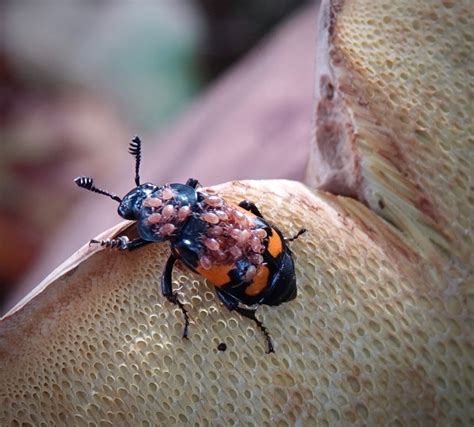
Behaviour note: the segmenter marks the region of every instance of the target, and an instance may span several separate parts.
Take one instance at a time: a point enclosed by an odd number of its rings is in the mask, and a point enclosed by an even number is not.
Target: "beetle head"
[[[146,183],[136,187],[124,196],[119,205],[118,210],[118,214],[125,219],[130,220],[135,220],[139,219],[139,213],[143,203],[144,199],[151,195],[158,187],[155,185],[150,183]]]
[[[96,193],[108,196],[119,203],[118,211],[119,215],[125,219],[132,220],[138,219],[140,207],[144,199],[150,195],[158,187],[150,183],[140,184],[139,170],[141,158],[141,141],[139,137],[135,136],[130,144],[129,151],[136,159],[135,168],[135,179],[136,187],[126,194],[124,198],[122,199],[118,196],[107,191],[100,189],[95,186],[92,178],[82,176],[75,179],[75,183],[80,187]]]

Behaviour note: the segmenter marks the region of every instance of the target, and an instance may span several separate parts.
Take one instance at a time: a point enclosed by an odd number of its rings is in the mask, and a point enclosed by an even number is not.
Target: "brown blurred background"
[[[138,133],[144,141],[143,179],[157,182],[180,181],[192,175],[208,185],[234,179],[257,178],[302,178],[306,149],[302,144],[310,138],[312,70],[315,14],[313,2],[298,0],[227,0],[117,2],[102,0],[75,1],[53,0],[3,0],[0,4],[1,27],[0,72],[0,314],[7,309],[77,248],[106,227],[118,222],[113,202],[78,189],[73,184],[74,177],[83,174],[93,176],[99,185],[120,194],[129,190],[133,184],[133,163],[126,150],[130,138]],[[230,66],[230,71],[216,80]],[[107,219],[101,218],[106,209]],[[293,160],[288,160],[289,149]]]

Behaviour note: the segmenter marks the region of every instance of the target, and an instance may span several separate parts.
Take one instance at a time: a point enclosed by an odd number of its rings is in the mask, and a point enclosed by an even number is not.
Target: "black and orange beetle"
[[[161,277],[161,288],[163,295],[183,312],[185,322],[183,338],[187,338],[189,322],[188,313],[172,289],[172,273],[175,262],[180,259],[188,268],[206,278],[214,285],[217,296],[229,310],[234,310],[255,322],[265,335],[269,353],[275,351],[268,330],[255,316],[256,309],[262,304],[275,306],[294,299],[297,293],[294,263],[287,243],[299,237],[306,229],[301,229],[293,238],[284,238],[281,232],[265,220],[254,203],[244,199],[238,206],[227,202],[212,190],[198,190],[198,180],[190,179],[184,184],[176,183],[159,186],[150,183],[140,184],[139,170],[141,157],[141,140],[135,136],[130,145],[129,152],[136,158],[135,177],[136,187],[122,198],[95,187],[92,178],[80,176],[74,180],[79,187],[110,197],[119,203],[118,214],[125,219],[137,221],[139,237],[131,241],[125,236],[103,241],[90,240],[92,244],[99,244],[106,247],[132,251],[151,243],[168,241],[172,249]]]

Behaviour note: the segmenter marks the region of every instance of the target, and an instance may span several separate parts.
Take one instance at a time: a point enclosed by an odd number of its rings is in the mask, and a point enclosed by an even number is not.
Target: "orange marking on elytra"
[[[219,287],[224,285],[230,281],[229,272],[235,267],[231,263],[226,265],[213,265],[210,269],[206,269],[199,267],[196,268],[196,271],[201,275],[210,281],[215,286]]]
[[[267,248],[269,252],[274,258],[278,257],[282,251],[283,249],[282,241],[279,235],[274,231],[273,232],[272,236],[269,237],[268,246]]]
[[[260,294],[262,290],[266,288],[268,284],[269,274],[269,268],[263,265],[258,268],[256,273],[250,285],[245,290],[245,294],[250,296],[254,296]]]

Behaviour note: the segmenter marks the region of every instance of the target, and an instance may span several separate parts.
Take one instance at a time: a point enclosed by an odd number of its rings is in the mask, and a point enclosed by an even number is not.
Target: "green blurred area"
[[[204,29],[199,11],[190,2],[122,2],[66,2],[41,0],[12,2],[3,7],[5,26],[4,55],[11,71],[21,83],[31,87],[50,88],[65,90],[71,87],[92,93],[115,107],[118,113],[134,127],[144,130],[154,129],[180,110],[202,84],[203,80],[197,71],[195,59],[204,34]]]
[[[147,0],[143,1],[81,0],[3,0],[0,4],[1,29],[0,60],[0,237],[4,243],[0,248],[0,303],[33,263],[58,224],[66,218],[79,194],[71,183],[71,178],[83,170],[98,178],[107,175],[104,164],[114,165],[125,150],[118,150],[135,132],[143,136],[155,133],[169,124],[204,87],[251,48],[274,26],[304,1],[296,0],[251,1],[247,0]]]

